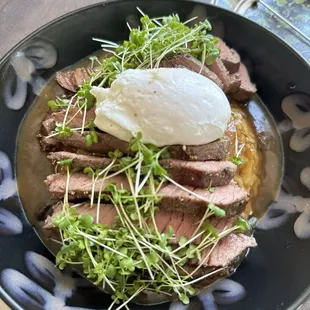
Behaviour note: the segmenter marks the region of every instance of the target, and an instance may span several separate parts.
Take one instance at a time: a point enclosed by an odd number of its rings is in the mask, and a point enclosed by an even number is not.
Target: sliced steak
[[[59,72],[56,73],[56,80],[61,87],[72,92],[76,92],[77,91],[79,86],[90,79],[90,76],[93,71],[93,70],[85,68],[81,67],[83,68],[77,68],[73,71]]]
[[[224,92],[228,94],[235,93],[238,91],[241,84],[241,81],[238,75],[230,75],[230,74],[223,63],[221,59],[217,58],[214,63],[213,63],[207,67],[218,76],[222,82],[224,86]]]
[[[197,265],[201,263],[206,267],[223,267],[228,266],[248,248],[257,246],[255,238],[240,234],[235,234],[231,233],[221,239],[211,252],[212,245],[203,251],[201,261],[193,260],[189,263]],[[168,212],[160,210],[155,213],[155,221],[160,233],[168,231],[168,227],[172,227],[175,233],[175,240],[171,240],[168,242],[176,245],[181,236],[182,236],[189,240],[191,239],[193,234],[199,223],[199,218],[192,216],[184,216],[184,214],[176,212]],[[99,219],[98,223],[106,225],[111,229],[117,213],[113,205],[105,205],[100,205]],[[216,228],[218,234],[227,229],[230,229],[233,225],[235,219],[215,219],[208,222]],[[75,207],[79,214],[91,214],[95,220],[98,212],[96,207],[90,208],[88,203]],[[44,228],[49,229],[53,228],[52,219],[62,211],[62,203],[58,203],[53,208],[53,214],[46,219]],[[165,229],[159,229],[158,221],[160,221],[165,217],[167,223]],[[192,244],[199,244],[202,240],[197,238],[193,240]]]
[[[94,156],[89,155],[79,154],[63,151],[59,151],[61,152],[52,152],[47,155],[47,158],[51,160],[54,164],[60,161],[68,159],[72,159],[71,167],[76,168],[83,168],[90,167],[95,170],[98,169],[102,169],[106,167],[111,163],[111,159],[110,158]]]
[[[208,78],[214,82],[222,89],[223,89],[223,84],[221,80],[215,73],[210,70],[198,60],[194,57],[188,54],[179,54],[167,58],[162,61],[161,63],[161,67],[170,68],[184,67],[190,70],[200,74]]]
[[[239,55],[235,50],[228,47],[225,42],[218,38],[217,48],[218,46],[220,49],[220,56],[219,56],[226,68],[229,72],[230,74],[235,73],[239,70],[240,64],[240,57]]]
[[[47,118],[49,119],[45,119],[42,123],[41,131],[43,135],[48,136],[51,132],[55,130],[56,124],[55,120],[52,118]]]
[[[214,162],[216,161],[196,162],[189,162],[176,159],[161,159],[160,163],[168,172],[170,177],[178,183],[182,185],[187,185],[200,188],[204,188],[210,186],[219,186],[226,185],[231,181],[235,174],[237,169],[237,166],[230,162],[226,161]],[[108,158],[74,153],[63,151],[58,152],[52,152],[48,154],[47,158],[51,160],[54,164],[59,161],[67,159],[72,159],[71,167],[75,168],[83,168],[90,167],[93,169],[102,169],[106,167],[111,163],[111,159]]]
[[[244,211],[245,205],[248,199],[247,192],[237,186],[235,182],[232,182],[225,186],[217,187],[216,190],[212,193],[203,189],[197,189],[190,187],[186,187],[201,197],[201,199],[179,188],[172,184],[167,185],[160,190],[158,195],[162,197],[160,203],[160,207],[166,210],[177,211],[189,214],[194,214],[201,217],[205,212],[208,203],[212,203],[226,211],[226,216],[231,217],[240,214]],[[70,199],[86,198],[91,194],[92,188],[92,183],[91,179],[88,175],[81,173],[75,173],[70,177],[69,188],[69,193]],[[53,198],[63,198],[65,193],[67,176],[62,174],[55,174],[47,177],[46,183]],[[103,187],[111,182],[115,182],[119,187],[122,186],[126,189],[129,189],[126,177],[122,176],[116,176],[118,177],[108,179],[103,182]],[[96,196],[98,195],[101,183],[100,181],[96,183],[94,190]]]
[[[229,217],[240,214],[244,211],[248,196],[247,192],[236,185],[235,182],[232,182],[225,186],[217,187],[215,191],[212,193],[203,189],[197,189],[190,187],[185,187],[201,197],[199,198],[179,188],[172,184],[167,185],[159,191],[159,195],[161,195],[160,207],[169,210],[174,210],[190,214],[202,215],[205,211],[208,203],[212,203],[226,211],[226,216]]]
[[[206,161],[210,160],[219,161],[225,160],[228,154],[230,146],[230,142],[229,137],[225,136],[218,140],[207,144],[201,145],[190,146],[180,145],[176,145],[168,146],[168,151],[171,158],[175,158],[184,160],[189,161]]]
[[[88,147],[85,142],[85,137],[88,133],[86,132],[82,135],[74,130],[73,135],[69,136],[62,137],[58,135],[51,137],[42,137],[40,142],[41,146],[44,151],[51,151],[62,150],[63,148],[62,146],[75,148],[84,150],[90,152],[88,153],[106,154],[117,149],[126,154],[130,153],[128,151],[129,145],[128,143],[113,136],[109,134],[97,132],[98,139],[98,143],[94,144]]]
[[[85,143],[85,136],[88,133],[81,134],[77,132],[73,132],[72,136],[61,137],[57,135],[52,137],[42,136],[40,140],[41,146],[44,151],[51,151],[64,150],[63,146],[65,146],[80,149],[90,152],[88,153],[106,154],[111,151],[118,149],[125,154],[129,154],[128,150],[129,146],[128,142],[119,139],[109,134],[97,132],[98,142],[89,147]],[[186,146],[182,145],[174,145],[168,146],[168,150],[170,157],[189,161],[209,161],[207,160],[220,161],[225,160],[228,154],[230,146],[230,142],[229,137],[225,136],[219,140],[207,144],[201,145]]]
[[[92,180],[87,174],[81,173],[75,173],[70,176],[68,189],[69,199],[76,199],[88,197],[91,195],[93,185]],[[49,193],[50,192],[53,199],[60,199],[64,197],[66,189],[67,181],[67,175],[58,173],[57,174],[49,175],[44,183],[48,186]],[[115,183],[118,188],[130,189],[126,178],[122,176],[116,176],[102,182],[101,181],[96,182],[94,186],[94,191],[97,196],[100,191],[100,188],[102,188],[102,192],[104,192],[104,187],[110,183]]]
[[[220,240],[218,246],[215,247],[214,250],[206,261],[205,266],[220,267],[228,266],[230,264],[238,257],[248,248],[252,248],[257,246],[255,238],[241,234],[231,234]],[[206,251],[205,255],[208,252]]]
[[[63,123],[63,122],[65,118],[66,111],[65,109],[58,112],[56,112],[49,114],[42,124],[42,131],[44,135],[48,135],[53,131],[55,130],[56,124],[57,123]],[[67,125],[69,128],[81,128],[83,123],[83,111],[78,112],[80,110],[76,107],[71,107],[68,112],[66,119],[66,123],[69,122]],[[90,121],[95,119],[96,115],[95,114],[95,108],[92,108],[86,112],[85,120],[85,124],[83,125],[87,125]]]
[[[256,92],[257,90],[255,84],[252,83],[249,76],[247,69],[244,64],[241,63],[240,67],[238,71],[234,76],[239,75],[238,76],[241,80],[241,84],[239,90],[234,94],[234,98],[239,101],[246,101],[250,99]]]
[[[237,170],[237,166],[231,162],[227,161],[212,161],[198,162],[200,161],[192,162],[184,161],[176,159],[165,159],[160,161],[160,163],[168,172],[171,178],[181,185],[187,185],[199,188],[205,188],[211,185],[214,186],[218,186],[227,185],[233,178]]]

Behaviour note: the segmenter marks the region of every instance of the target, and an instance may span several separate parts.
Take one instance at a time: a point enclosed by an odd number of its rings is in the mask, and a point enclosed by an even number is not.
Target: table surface
[[[84,6],[93,4],[103,1],[101,0],[30,0],[0,0],[0,35],[1,39],[0,50],[0,59],[16,44],[26,36],[37,29],[37,28],[58,17],[59,16]],[[310,309],[310,298],[305,304],[297,310],[305,310]],[[5,310],[9,309],[0,299],[0,310]],[[307,58],[308,54],[303,56]]]

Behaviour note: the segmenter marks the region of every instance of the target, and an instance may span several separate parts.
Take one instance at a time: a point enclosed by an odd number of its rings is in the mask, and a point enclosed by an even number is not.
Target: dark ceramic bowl
[[[54,265],[54,258],[44,246],[35,231],[36,226],[34,210],[23,210],[20,194],[16,179],[23,169],[19,168],[16,175],[16,154],[19,144],[19,128],[25,115],[33,103],[42,86],[55,72],[76,62],[97,50],[99,46],[97,42],[91,41],[91,37],[99,37],[114,41],[122,41],[128,34],[125,20],[136,21],[138,16],[137,6],[150,16],[161,16],[177,12],[184,21],[193,13],[211,21],[215,34],[222,37],[241,54],[258,88],[256,100],[264,102],[274,119],[282,138],[285,161],[285,172],[279,196],[259,222],[255,235],[259,246],[251,251],[236,273],[228,279],[222,280],[193,299],[189,307],[193,309],[249,309],[253,310],[296,309],[309,294],[310,274],[309,262],[310,252],[310,192],[310,111],[310,70],[304,60],[282,41],[258,25],[229,11],[197,2],[164,0],[148,1],[129,1],[107,2],[80,10],[60,18],[45,26],[29,36],[5,56],[0,63],[0,125],[0,164],[1,172],[0,199],[0,271],[0,296],[14,309],[107,309],[111,298],[68,269],[61,273]],[[26,176],[29,180],[27,194],[34,202],[39,201],[35,194],[37,183],[31,171]],[[34,158],[36,152],[23,160],[24,167],[31,165],[33,170],[40,170],[42,163]],[[187,309],[178,303],[151,306],[150,309]],[[265,118],[256,119],[257,128],[264,126]],[[281,165],[278,158],[269,158],[277,166]],[[271,187],[275,185],[272,178],[267,179]],[[131,309],[141,309],[145,307],[132,305]]]

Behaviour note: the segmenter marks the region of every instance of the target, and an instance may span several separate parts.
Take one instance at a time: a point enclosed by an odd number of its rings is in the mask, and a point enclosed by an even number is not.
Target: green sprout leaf
[[[86,228],[91,228],[94,220],[92,215],[88,214],[84,214],[79,216],[79,220],[81,221],[81,225],[82,225]]]
[[[243,164],[244,163],[244,159],[243,161],[239,156],[238,158],[235,154],[232,159],[232,161],[234,164],[238,166]]]
[[[80,87],[80,88],[77,93],[79,98],[83,99],[86,101],[86,105],[88,110],[92,108],[94,106],[95,102],[95,98],[90,92],[90,91],[92,88],[92,87],[88,81],[85,81]]]
[[[70,166],[72,164],[73,160],[74,159],[63,159],[65,160],[57,161],[57,165],[64,166]]]
[[[83,171],[84,173],[89,175],[89,177],[91,177],[95,174],[94,170],[90,167],[86,167],[86,169],[85,167]]]
[[[181,300],[183,304],[189,304],[189,299],[187,295],[185,294],[180,294],[179,296],[180,302]]]
[[[56,123],[56,126],[55,131],[60,135],[58,136],[64,137],[68,137],[72,136],[73,132],[72,131],[69,127],[65,126],[64,127],[62,123]]]
[[[224,217],[226,214],[225,210],[222,209],[218,207],[211,203],[209,203],[208,206],[209,209],[213,212],[215,216],[222,217]]]
[[[250,227],[247,221],[244,219],[240,217],[238,217],[235,222],[234,225],[238,227],[239,228],[235,231],[239,233],[240,233],[248,231],[250,231]]]

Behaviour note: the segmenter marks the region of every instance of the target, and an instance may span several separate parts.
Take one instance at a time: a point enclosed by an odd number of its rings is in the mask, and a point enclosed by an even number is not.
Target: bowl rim
[[[104,0],[94,4],[87,5],[69,12],[53,19],[47,23],[41,26],[27,35],[20,41],[8,50],[0,59],[0,70],[6,62],[15,54],[24,43],[30,40],[43,30],[47,29],[55,24],[64,20],[69,17],[94,8],[107,5],[113,5],[114,3],[125,2],[131,2],[135,0]],[[197,3],[206,7],[211,7],[217,10],[224,11],[226,14],[234,16],[241,19],[271,36],[272,38],[285,47],[309,70],[309,77],[310,75],[310,63],[290,45],[284,41],[281,37],[259,24],[245,16],[239,14],[231,10],[212,4],[203,2],[205,0],[174,0],[172,1],[179,2]],[[308,286],[292,304],[288,306],[287,310],[295,310],[301,306],[310,296],[310,281]],[[0,297],[11,309],[24,310],[3,288],[0,284]],[[165,2],[165,0],[152,0],[159,2]],[[16,174],[16,169],[13,173]],[[299,38],[298,34],[295,35]],[[25,215],[24,215],[27,221],[28,221]]]

